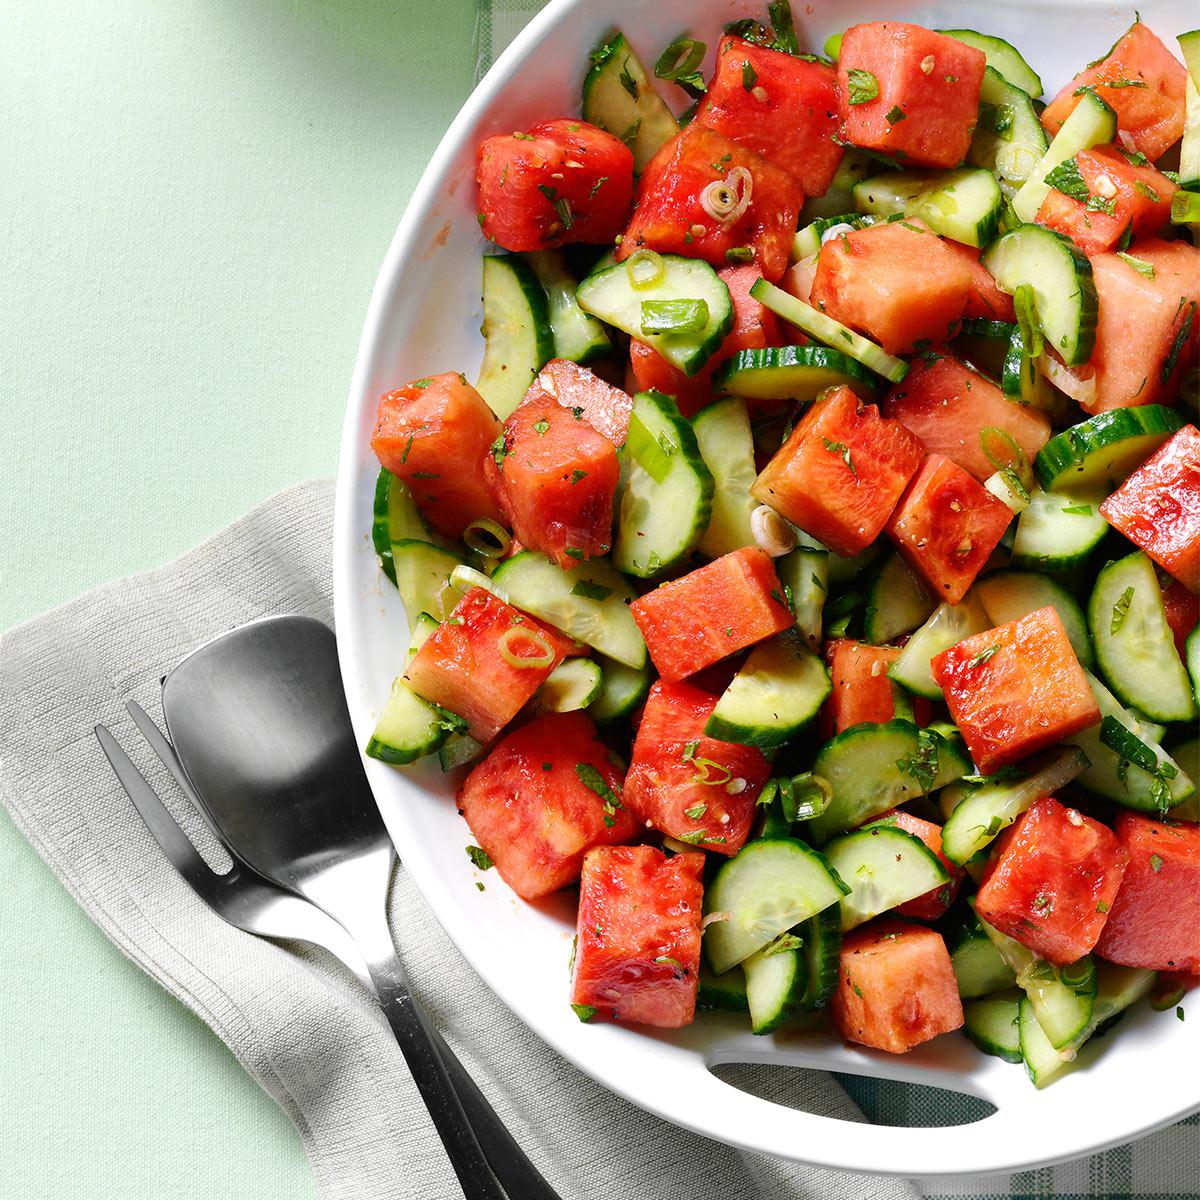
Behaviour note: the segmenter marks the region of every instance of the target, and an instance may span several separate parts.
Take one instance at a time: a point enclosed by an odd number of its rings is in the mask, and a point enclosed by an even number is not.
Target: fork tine
[[[106,726],[99,724],[93,728],[99,744],[121,784],[150,832],[174,866],[193,887],[211,883],[219,878],[207,865],[151,787]]]

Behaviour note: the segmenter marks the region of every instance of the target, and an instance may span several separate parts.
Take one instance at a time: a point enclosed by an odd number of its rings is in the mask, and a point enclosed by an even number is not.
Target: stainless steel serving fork
[[[224,875],[211,869],[106,726],[95,727],[99,744],[148,829],[182,877],[214,912],[236,927],[259,936],[302,940],[326,948],[373,988],[385,1012],[468,1200],[559,1200],[413,999],[387,928],[385,902],[395,854],[367,784],[346,711],[332,632],[320,622],[296,616],[256,621],[210,642],[184,659],[162,682],[167,736],[135,701],[125,705],[141,733],[234,863]]]

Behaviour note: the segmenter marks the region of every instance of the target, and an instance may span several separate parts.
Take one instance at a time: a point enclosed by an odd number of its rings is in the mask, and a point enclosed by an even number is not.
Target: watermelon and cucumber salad
[[[428,347],[430,373],[382,395],[371,444],[381,463],[371,532],[384,577],[399,590],[410,628],[366,754],[401,769],[432,756],[453,778],[469,835],[463,883],[487,890],[495,876],[527,902],[577,888],[578,924],[567,1003],[580,1019],[676,1029],[710,1009],[759,1033],[824,1026],[850,1043],[898,1054],[959,1029],[984,1052],[1024,1065],[1038,1088],[1058,1077],[1095,1033],[1143,998],[1178,1013],[1200,973],[1200,435],[1195,420],[1200,291],[1200,32],[1167,45],[1140,21],[1051,98],[1017,47],[984,31],[874,22],[852,26],[812,53],[780,1],[762,15],[654,48],[629,28],[607,36],[583,69],[579,109],[482,139],[476,152],[485,352],[474,382]]]

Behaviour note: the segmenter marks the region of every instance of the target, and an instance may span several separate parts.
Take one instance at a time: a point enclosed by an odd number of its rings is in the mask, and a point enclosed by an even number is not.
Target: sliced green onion
[[[700,333],[708,323],[709,313],[707,302],[702,299],[674,299],[670,300],[646,300],[641,302],[641,330],[644,335],[664,334],[679,335]]]
[[[508,599],[507,593],[485,574],[464,564],[459,564],[453,568],[448,581],[449,585],[462,592],[468,592],[473,588],[478,587],[490,592],[507,603]]]
[[[726,767],[708,758],[696,758],[691,761],[697,776],[697,782],[706,786],[724,786],[732,780],[732,772]]]
[[[1149,999],[1151,1008],[1157,1011],[1164,1011],[1179,1004],[1184,997],[1187,989],[1178,979],[1167,976],[1159,979],[1152,990]]]
[[[511,546],[511,535],[499,524],[489,518],[478,518],[467,525],[463,532],[462,540],[467,547],[486,558],[502,558]]]
[[[1085,957],[1075,962],[1061,967],[1059,971],[1060,979],[1064,985],[1076,990],[1089,984],[1094,976],[1096,970],[1094,961],[1089,957]]]
[[[1013,512],[1018,513],[1028,507],[1031,501],[1031,495],[1012,467],[1005,467],[991,475],[984,483],[985,488],[1008,506]]]
[[[536,669],[551,666],[556,654],[547,639],[538,631],[526,627],[512,626],[501,634],[498,644],[501,656],[508,665],[521,669]],[[518,649],[529,649],[531,646],[537,650],[536,655],[522,654],[518,653]]]
[[[1030,285],[1020,284],[1013,295],[1014,306],[1021,333],[1023,346],[1027,355],[1032,358],[1038,358],[1044,353],[1045,345],[1041,324],[1037,314],[1034,291]]]
[[[979,439],[982,451],[996,471],[1011,470],[1027,489],[1033,485],[1033,476],[1029,461],[1020,446],[1008,431],[992,426],[981,428]],[[1000,449],[995,448],[995,443],[1000,443]]]
[[[650,288],[662,281],[665,276],[665,263],[661,256],[653,250],[643,248],[634,252],[624,263],[631,286],[638,290]]]
[[[828,809],[833,797],[832,785],[822,776],[809,771],[792,777],[783,777],[777,781],[781,805],[785,819],[791,823],[804,820],[810,820],[820,816]]]
[[[706,52],[706,43],[686,36],[679,36],[668,45],[655,64],[654,72],[657,78],[675,83],[697,100],[706,93],[706,85],[699,69]]]

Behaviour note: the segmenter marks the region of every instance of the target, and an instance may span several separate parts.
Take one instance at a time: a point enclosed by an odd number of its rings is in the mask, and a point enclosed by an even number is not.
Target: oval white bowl
[[[463,848],[471,836],[452,803],[453,789],[434,764],[401,772],[367,759],[369,779],[399,853],[446,932],[490,987],[547,1043],[609,1088],[660,1117],[734,1145],[835,1168],[904,1176],[1009,1172],[1090,1153],[1134,1137],[1200,1109],[1200,1064],[1200,1019],[1185,1023],[1142,1006],[1111,1036],[1083,1052],[1081,1065],[1038,1093],[1021,1069],[980,1053],[962,1036],[945,1036],[903,1058],[840,1045],[825,1037],[755,1037],[737,1023],[714,1017],[670,1035],[579,1023],[567,1003],[566,973],[574,922],[573,903],[561,897],[536,906],[521,902],[492,873],[482,894]],[[364,745],[403,656],[406,622],[396,591],[380,574],[369,537],[376,462],[368,445],[378,394],[414,377],[453,369],[474,373],[481,359],[479,234],[474,204],[474,147],[481,136],[576,112],[587,53],[611,27],[620,25],[646,58],[684,29],[713,43],[720,24],[766,9],[758,0],[555,0],[531,22],[467,101],[434,155],[400,223],[373,292],[351,387],[339,462],[334,558],[335,606],[343,675],[356,734]],[[854,21],[897,17],[934,27],[971,27],[1008,37],[1030,57],[1052,95],[1085,61],[1101,56],[1132,19],[1132,9],[1089,0],[1013,0],[939,4],[855,0],[795,7],[800,31],[813,48]],[[997,1106],[986,1120],[952,1129],[870,1128],[776,1106],[721,1082],[708,1067],[727,1062],[768,1062],[910,1081],[972,1094]],[[1164,39],[1183,31],[1189,19],[1185,0],[1142,0],[1141,16]]]

